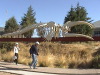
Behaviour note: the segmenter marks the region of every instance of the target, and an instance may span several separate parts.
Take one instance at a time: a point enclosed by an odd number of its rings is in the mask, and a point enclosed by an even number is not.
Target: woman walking
[[[18,43],[15,43],[14,49],[14,53],[15,57],[14,55],[14,60],[17,66],[18,62],[18,52],[20,49],[18,45]]]

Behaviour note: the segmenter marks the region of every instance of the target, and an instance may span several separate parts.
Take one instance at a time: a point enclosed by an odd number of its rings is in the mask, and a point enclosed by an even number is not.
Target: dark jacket
[[[34,54],[38,55],[38,48],[34,45],[32,45],[30,49],[30,54]]]

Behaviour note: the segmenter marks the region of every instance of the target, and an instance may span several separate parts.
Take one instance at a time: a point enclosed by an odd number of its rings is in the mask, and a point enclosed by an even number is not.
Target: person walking
[[[14,51],[14,60],[16,64],[17,66],[18,64],[18,52],[20,49],[17,42],[16,44],[15,42]]]
[[[30,66],[31,69],[34,68],[32,69],[36,69],[37,61],[37,55],[39,55],[38,52],[38,48],[39,42],[35,42],[35,44],[31,46],[30,51],[30,56],[32,56],[32,62]]]

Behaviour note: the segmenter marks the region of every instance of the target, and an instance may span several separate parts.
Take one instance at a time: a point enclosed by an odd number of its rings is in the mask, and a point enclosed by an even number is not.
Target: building
[[[93,23],[95,27],[94,30],[93,36],[100,36],[100,20],[98,21],[97,21]]]

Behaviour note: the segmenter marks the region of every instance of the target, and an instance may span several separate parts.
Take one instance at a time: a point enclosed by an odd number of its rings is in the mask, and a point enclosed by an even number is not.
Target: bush
[[[3,49],[4,47],[7,51],[11,51],[12,50],[14,46],[14,42],[1,42],[0,44],[0,48]]]
[[[18,62],[21,64],[28,65],[30,65],[31,61],[31,57],[30,59],[28,55],[26,56],[19,54]]]
[[[38,66],[47,67],[52,67],[67,68],[100,68],[100,52],[99,48],[96,52],[95,48],[96,44],[100,44],[96,42],[90,43],[92,44],[84,43],[74,43],[66,44],[51,42],[41,42],[39,46],[39,51],[38,62]],[[32,59],[31,57],[30,59],[30,56],[29,51],[30,47],[33,43],[26,44],[24,43],[20,43],[19,59],[19,63],[23,64],[28,65],[31,63]],[[10,52],[6,52],[7,50],[6,51],[6,46],[2,46],[1,51],[0,49],[1,55],[0,53],[1,58],[0,59],[3,59],[5,61],[13,61],[12,58],[14,54],[14,52],[9,50],[8,51]],[[14,43],[13,42],[11,47],[13,47]],[[11,44],[10,45],[8,44],[9,45],[8,48],[9,48]],[[4,43],[3,45],[5,45]],[[7,46],[7,43],[6,44]],[[2,54],[3,53],[5,54]]]
[[[2,49],[0,49],[1,54],[4,54],[8,51],[4,48]]]
[[[92,64],[92,68],[95,68],[100,69],[100,55],[98,55],[94,57]]]
[[[12,51],[10,52],[8,52],[4,54],[2,54],[2,60],[6,61],[7,62],[13,62],[13,57],[14,55]]]
[[[2,60],[1,51],[0,53],[0,62]]]
[[[69,63],[64,55],[60,55],[62,56],[56,56],[55,65],[55,67],[64,68],[68,68],[68,63]]]
[[[38,60],[39,58],[38,64],[39,66],[44,67],[54,67],[55,60],[55,56],[52,54],[48,54],[46,55],[39,55]]]

